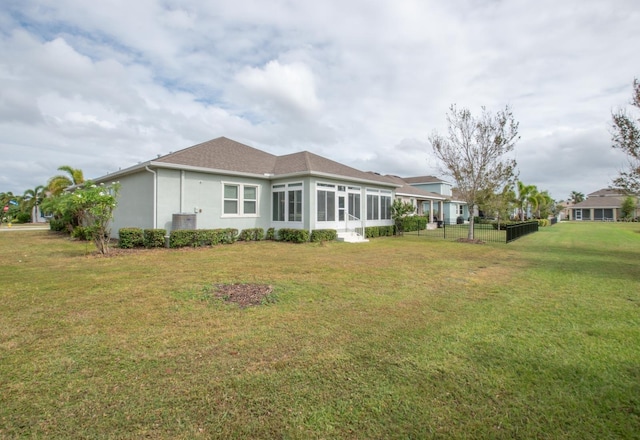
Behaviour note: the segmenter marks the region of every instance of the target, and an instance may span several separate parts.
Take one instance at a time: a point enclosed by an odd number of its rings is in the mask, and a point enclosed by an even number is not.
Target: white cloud
[[[433,129],[445,132],[445,113],[452,102],[478,113],[482,104],[495,111],[511,104],[523,137],[517,148],[522,178],[562,199],[571,189],[585,192],[608,185],[625,159],[609,147],[610,110],[629,102],[632,78],[639,75],[635,41],[640,40],[640,15],[635,0],[495,1],[454,0],[450,2],[407,0],[392,1],[308,2],[237,0],[233,2],[152,0],[88,3],[77,0],[60,0],[54,3],[34,0],[10,4],[0,12],[0,149],[11,152],[10,164],[0,177],[0,190],[19,192],[47,180],[62,163],[83,168],[89,177],[222,135],[280,154],[306,149],[362,169],[402,175],[436,173],[426,139]]]
[[[238,84],[243,90],[247,103],[251,103],[265,115],[274,110],[288,116],[299,114],[311,115],[320,109],[320,103],[316,94],[314,76],[310,69],[303,63],[280,64],[278,60],[271,60],[262,68],[245,67],[235,77]]]

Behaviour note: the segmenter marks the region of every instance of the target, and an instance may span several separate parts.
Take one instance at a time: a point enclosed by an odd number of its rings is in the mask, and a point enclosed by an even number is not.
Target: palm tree
[[[520,213],[521,221],[525,221],[525,217],[529,207],[533,210],[537,209],[538,205],[538,201],[537,197],[538,191],[536,185],[525,185],[523,182],[519,181],[517,183],[518,195],[517,199]]]
[[[56,196],[62,193],[67,187],[84,183],[84,178],[82,170],[73,168],[67,165],[63,165],[58,168],[59,171],[65,171],[69,175],[56,175],[50,179],[47,186],[52,195]]]
[[[581,202],[585,200],[585,196],[582,192],[572,191],[570,194],[569,201],[574,204],[580,203]]]
[[[38,206],[42,201],[46,195],[45,190],[45,186],[39,185],[34,188],[26,190],[22,197],[22,207],[24,211],[31,213],[32,217],[32,221],[36,221],[35,215],[33,212],[34,207]]]
[[[553,207],[554,201],[549,194],[547,190],[537,193],[536,197],[537,201],[537,218],[542,218],[544,213],[545,219],[551,212]]]

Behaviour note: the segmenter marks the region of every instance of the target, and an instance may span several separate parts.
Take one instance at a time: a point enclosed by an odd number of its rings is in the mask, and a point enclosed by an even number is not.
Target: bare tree
[[[629,115],[624,109],[621,109],[612,114],[612,147],[621,150],[627,154],[628,158],[628,165],[627,170],[621,171],[619,177],[613,181],[614,186],[621,188],[629,193],[634,194],[640,194],[640,119],[636,119]],[[631,105],[640,109],[640,82],[636,77],[633,84],[633,93]]]
[[[495,193],[511,182],[515,177],[516,160],[507,156],[513,150],[518,138],[518,125],[508,105],[503,111],[492,114],[483,106],[480,118],[474,118],[467,108],[459,109],[452,104],[447,115],[448,129],[448,136],[444,137],[435,132],[429,137],[435,156],[440,160],[443,174],[453,177],[462,197],[472,213],[469,228],[468,239],[474,240],[474,222],[473,213],[484,191]]]

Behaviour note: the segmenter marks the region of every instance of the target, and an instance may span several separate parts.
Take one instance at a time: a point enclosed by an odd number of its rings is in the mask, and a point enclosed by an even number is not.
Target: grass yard
[[[43,231],[0,232],[0,438],[287,438],[292,439],[461,438],[640,439],[640,224],[600,223],[563,223],[507,244],[470,245],[411,236],[372,239],[368,244],[325,243],[297,245],[271,242],[245,243],[194,250],[151,250],[103,258],[92,255],[92,246]],[[273,286],[273,293],[263,305],[241,308],[213,296],[213,285],[250,282]]]

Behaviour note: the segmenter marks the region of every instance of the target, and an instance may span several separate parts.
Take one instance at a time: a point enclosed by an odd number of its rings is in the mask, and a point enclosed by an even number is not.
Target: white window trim
[[[256,218],[260,217],[260,201],[261,185],[248,183],[225,181],[221,182],[222,205],[221,218]],[[224,194],[225,186],[234,186],[238,187],[238,212],[229,214],[224,212],[225,192]],[[244,187],[256,187],[256,213],[244,214]]]
[[[300,224],[304,222],[304,203],[305,199],[304,182],[299,181],[285,183],[273,184],[271,188],[271,195],[270,204],[273,205],[273,193],[280,192],[284,192],[284,220],[273,220],[273,213],[274,207],[271,206],[270,220],[272,223],[285,224],[285,223],[292,224]],[[302,208],[301,215],[301,220],[289,220],[289,191],[301,191],[301,200]]]

